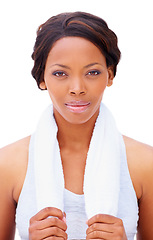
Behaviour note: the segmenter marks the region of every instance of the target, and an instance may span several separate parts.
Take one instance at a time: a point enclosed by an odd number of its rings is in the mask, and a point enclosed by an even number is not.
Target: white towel
[[[88,219],[97,214],[101,213],[116,216],[118,209],[118,202],[120,187],[120,163],[121,159],[120,153],[122,137],[118,131],[112,115],[105,105],[101,103],[99,115],[96,122],[91,140],[86,162],[84,181],[84,191],[86,212]],[[38,211],[46,207],[55,207],[61,209],[63,212],[63,201],[64,179],[59,147],[57,139],[57,133],[58,129],[53,114],[53,107],[51,104],[43,114],[38,124],[35,134],[34,156],[35,172],[36,195],[37,199],[37,209]]]

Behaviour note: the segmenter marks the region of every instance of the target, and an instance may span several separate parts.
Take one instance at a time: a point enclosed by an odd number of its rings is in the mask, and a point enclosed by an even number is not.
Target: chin
[[[95,116],[95,120],[97,117],[97,113],[96,116],[95,115],[95,113],[89,115],[89,113],[87,114],[88,113],[84,114],[86,113],[74,114],[72,112],[71,116],[63,116],[65,120],[66,121],[70,123],[71,124],[79,125],[84,124],[90,121]]]
[[[76,125],[79,125],[84,124],[90,121],[91,119],[91,121],[95,121],[97,118],[99,112],[99,108],[97,109],[90,109],[89,111],[89,109],[85,111],[80,113],[76,113],[69,111],[65,111],[65,108],[62,112],[60,108],[58,112],[58,110],[54,108],[54,114],[57,121],[59,120],[62,121],[64,120],[65,121],[68,123]]]

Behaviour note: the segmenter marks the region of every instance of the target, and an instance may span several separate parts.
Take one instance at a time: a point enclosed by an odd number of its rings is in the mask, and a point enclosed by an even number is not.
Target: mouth
[[[91,104],[90,102],[82,101],[70,101],[72,102],[65,103],[65,105],[69,111],[73,112],[74,113],[81,113],[86,111],[90,105]]]

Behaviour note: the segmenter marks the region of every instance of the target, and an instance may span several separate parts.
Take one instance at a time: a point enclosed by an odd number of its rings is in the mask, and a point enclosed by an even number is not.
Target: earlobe
[[[41,88],[39,89],[46,90],[47,88],[44,80],[43,82],[41,82],[39,86]]]
[[[112,86],[113,82],[114,81],[109,79],[108,82],[107,87],[108,87]]]
[[[114,75],[113,71],[113,67],[108,67],[108,84],[107,85],[108,87],[112,85],[113,83]]]

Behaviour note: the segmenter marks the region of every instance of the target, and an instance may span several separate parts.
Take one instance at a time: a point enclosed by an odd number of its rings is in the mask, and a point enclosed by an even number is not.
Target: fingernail
[[[62,219],[66,224],[66,214],[67,213],[63,212],[63,219]]]
[[[64,216],[62,220],[66,223],[66,218]]]

